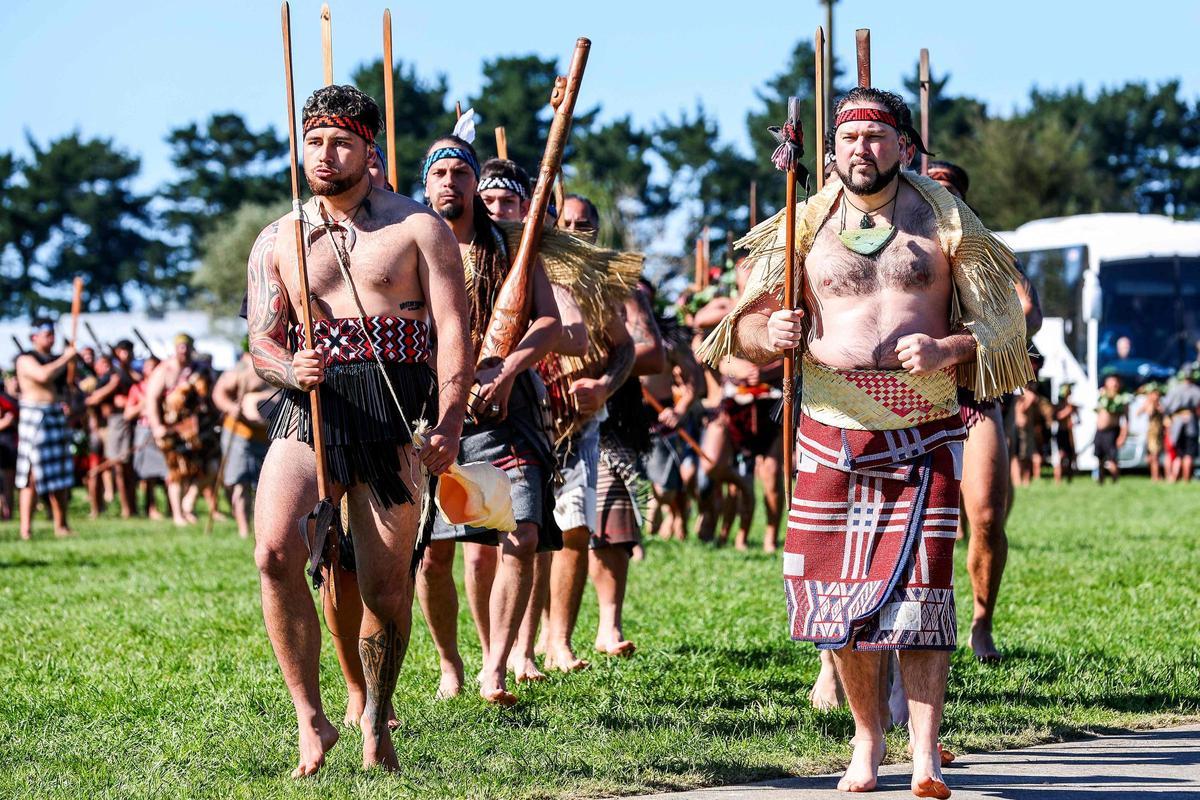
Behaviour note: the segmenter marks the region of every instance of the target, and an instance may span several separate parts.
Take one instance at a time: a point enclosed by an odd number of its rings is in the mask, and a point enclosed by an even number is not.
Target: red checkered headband
[[[879,122],[894,128],[899,132],[903,132],[895,116],[889,112],[881,109],[866,107],[856,107],[843,110],[835,117],[835,129],[845,123],[857,121]]]
[[[362,137],[370,145],[374,145],[374,137],[368,127],[362,123],[350,117],[335,115],[324,114],[313,116],[303,121],[303,130],[306,135],[313,128],[326,127],[334,127],[348,130]]]

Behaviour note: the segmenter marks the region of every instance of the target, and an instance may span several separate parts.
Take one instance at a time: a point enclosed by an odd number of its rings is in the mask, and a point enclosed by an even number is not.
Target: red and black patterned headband
[[[858,121],[877,122],[890,126],[899,131],[901,128],[895,116],[887,111],[869,107],[857,107],[844,110],[835,117],[835,129],[845,123]]]
[[[370,144],[374,144],[374,137],[366,125],[350,117],[334,115],[317,115],[304,120],[303,127],[305,135],[314,128],[325,127],[334,127],[348,130],[360,136]]]

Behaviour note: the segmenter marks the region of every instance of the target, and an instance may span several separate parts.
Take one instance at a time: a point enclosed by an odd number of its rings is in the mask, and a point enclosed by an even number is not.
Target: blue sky
[[[172,176],[164,136],[170,128],[226,109],[244,114],[253,126],[285,125],[278,6],[273,0],[157,1],[5,0],[0,7],[6,47],[0,48],[0,149],[25,153],[25,130],[42,142],[77,128],[87,135],[109,137],[144,159],[143,190]],[[755,89],[780,68],[796,39],[808,38],[825,17],[819,2],[558,2],[392,2],[395,56],[416,65],[421,76],[447,75],[452,97],[465,97],[479,86],[483,58],[533,52],[566,60],[577,35],[594,40],[580,103],[602,105],[604,118],[629,113],[642,126],[701,103],[718,117],[724,138],[744,142],[744,114],[756,104]],[[950,91],[982,97],[996,113],[1020,107],[1032,85],[1055,89],[1082,83],[1090,90],[1139,78],[1153,82],[1178,77],[1188,97],[1200,96],[1200,63],[1193,38],[1200,27],[1200,2],[1177,0],[1138,3],[1026,1],[881,3],[876,0],[841,0],[836,7],[836,56],[851,64],[856,27],[872,28],[874,83],[895,88],[913,67],[920,47],[929,47],[935,74],[951,72]],[[380,56],[383,1],[333,0],[335,79],[345,81],[356,64]],[[321,82],[319,0],[298,0],[291,7],[299,95]]]

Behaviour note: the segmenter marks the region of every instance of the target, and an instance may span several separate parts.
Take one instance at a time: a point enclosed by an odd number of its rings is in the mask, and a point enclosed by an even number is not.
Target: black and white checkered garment
[[[16,477],[15,484],[17,488],[27,488],[31,475],[36,492],[42,494],[69,489],[74,485],[74,467],[71,450],[70,432],[61,407],[57,404],[33,404],[21,402],[20,407]]]

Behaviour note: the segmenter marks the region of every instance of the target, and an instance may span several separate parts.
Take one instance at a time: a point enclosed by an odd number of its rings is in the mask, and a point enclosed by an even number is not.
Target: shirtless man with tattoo
[[[385,717],[410,635],[414,560],[423,485],[421,468],[440,475],[455,459],[473,372],[462,269],[453,235],[435,213],[408,198],[372,188],[367,170],[373,141],[381,125],[379,109],[368,96],[349,86],[328,86],[315,92],[303,106],[305,176],[315,196],[302,207],[316,342],[304,342],[297,323],[301,316],[293,212],[267,227],[254,245],[248,264],[248,316],[250,348],[258,375],[284,392],[271,420],[271,443],[260,478],[260,498],[255,508],[256,549],[266,627],[298,717],[300,758],[294,777],[315,774],[339,736],[323,710],[318,681],[320,626],[306,580],[306,546],[296,534],[297,521],[317,503],[316,470],[311,444],[310,392],[319,392],[334,502],[348,493],[357,578],[364,606],[358,644],[368,694],[361,718],[364,767],[399,768]],[[420,419],[435,423],[419,453],[413,451],[410,428]],[[436,381],[430,370],[430,341],[436,333]]]
[[[755,270],[743,299],[707,341],[703,355],[711,362],[733,353],[763,365],[804,344],[802,416],[797,436],[798,470],[784,550],[784,571],[791,637],[832,650],[855,722],[854,756],[838,788],[844,791],[872,791],[883,755],[887,704],[879,697],[885,653],[898,650],[901,677],[908,695],[913,764],[912,791],[919,797],[950,797],[942,776],[937,742],[951,651],[957,646],[952,574],[965,429],[958,414],[957,389],[960,384],[985,400],[1030,380],[1020,304],[1013,289],[1012,253],[981,226],[968,207],[931,179],[899,172],[907,142],[919,142],[897,94],[857,87],[836,104],[834,145],[839,181],[832,181],[797,210],[797,255],[805,277],[798,311],[780,308],[784,263],[782,213],[764,225],[775,226],[769,238],[758,238],[749,258]]]

